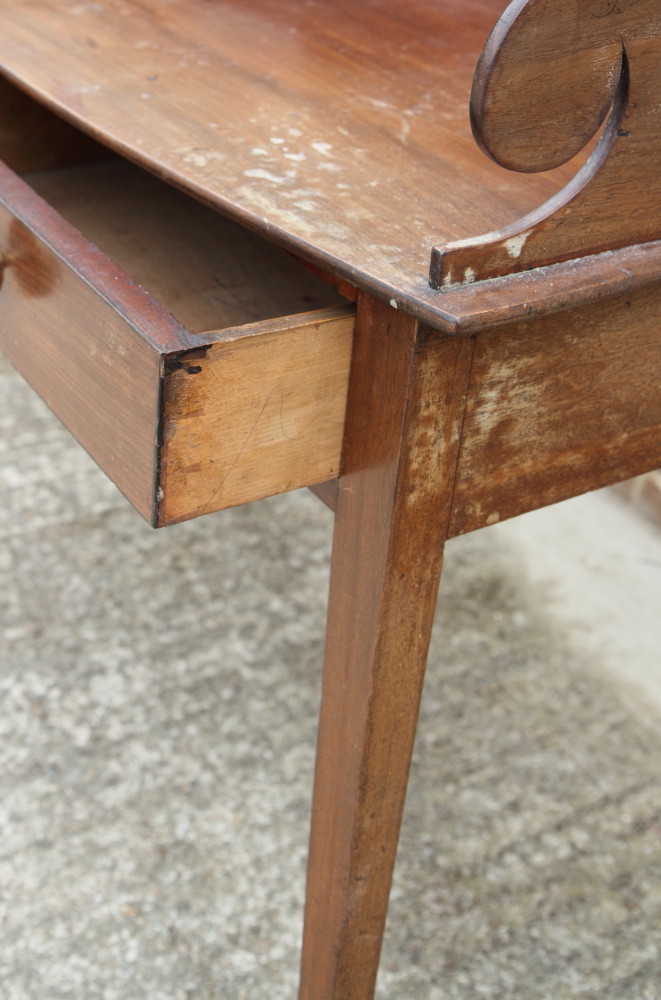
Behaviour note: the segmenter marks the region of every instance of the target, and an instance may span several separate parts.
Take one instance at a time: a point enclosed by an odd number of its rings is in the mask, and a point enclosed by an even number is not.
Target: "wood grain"
[[[327,481],[339,472],[355,310],[351,306],[255,324],[224,332],[221,340],[204,348],[164,358],[162,445],[159,469],[159,504],[156,525],[164,525],[280,492]]]
[[[468,108],[472,73],[489,32],[503,5],[495,0],[416,0],[358,4],[345,0],[328,4],[283,0],[178,0],[164,5],[160,0],[109,0],[102,4],[82,4],[74,0],[1,0],[0,64],[4,73],[86,131],[194,195],[344,279],[433,322],[444,314],[443,299],[427,287],[430,247],[504,226],[552,196],[572,176],[573,169],[561,168],[559,175],[518,176],[501,170],[482,155],[471,136]]]
[[[431,265],[431,285],[439,288],[488,278],[661,238],[661,131],[657,125],[661,107],[661,11],[657,0],[613,3],[602,0],[560,0],[552,5],[543,0],[516,0],[501,17],[482,55],[473,87],[471,107],[475,134],[485,151],[505,167],[520,171],[546,170],[565,162],[583,147],[609,111],[607,122],[593,154],[571,182],[548,202],[502,230],[433,250]]]
[[[317,753],[300,1000],[371,1000],[375,981],[443,550],[473,343],[469,339],[441,337],[419,329],[411,318],[363,297],[359,301],[333,551],[327,641]]]
[[[661,291],[658,285],[606,303],[596,303],[563,314],[484,333],[477,339],[449,532],[453,536],[661,466],[661,336],[659,330]]]

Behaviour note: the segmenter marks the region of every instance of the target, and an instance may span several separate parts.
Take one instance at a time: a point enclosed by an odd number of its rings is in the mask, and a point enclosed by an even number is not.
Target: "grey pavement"
[[[0,368],[0,998],[18,1000],[295,1000],[309,804],[332,517],[311,494],[301,491],[156,532],[147,527],[5,363]],[[661,999],[661,536],[614,496],[602,492],[449,543],[380,977],[381,1000],[597,1000]]]

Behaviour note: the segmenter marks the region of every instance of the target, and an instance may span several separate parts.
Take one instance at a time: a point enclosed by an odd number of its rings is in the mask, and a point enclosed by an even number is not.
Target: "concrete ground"
[[[311,774],[332,518],[308,492],[284,496],[152,533],[6,365],[0,368],[0,997],[12,1000],[287,1000],[295,998]],[[593,1000],[661,999],[661,535],[611,494],[596,494],[451,542],[448,551],[379,985],[382,1000]]]

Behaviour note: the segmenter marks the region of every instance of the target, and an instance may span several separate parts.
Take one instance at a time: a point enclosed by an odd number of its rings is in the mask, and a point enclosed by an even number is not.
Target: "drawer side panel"
[[[0,241],[4,262],[0,295],[0,349],[146,519],[152,520],[159,397],[159,352],[133,328],[132,324],[48,243],[34,233],[7,204],[0,204]],[[128,280],[118,271],[117,283]],[[80,250],[86,243],[80,236]]]

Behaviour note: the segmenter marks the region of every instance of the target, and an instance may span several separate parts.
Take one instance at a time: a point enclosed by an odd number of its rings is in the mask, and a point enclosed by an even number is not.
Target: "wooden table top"
[[[208,203],[325,268],[416,313],[445,315],[444,295],[427,287],[431,246],[487,232],[515,220],[556,192],[574,171],[571,165],[547,174],[519,175],[496,166],[478,149],[470,131],[468,103],[473,72],[485,40],[506,5],[502,0],[361,0],[132,0],[0,0],[0,71],[96,137]]]

